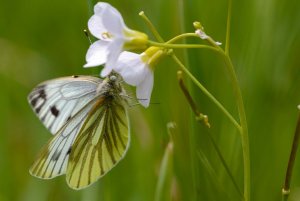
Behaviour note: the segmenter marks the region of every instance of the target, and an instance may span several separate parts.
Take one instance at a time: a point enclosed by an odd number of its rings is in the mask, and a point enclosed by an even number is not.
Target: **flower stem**
[[[208,98],[212,100],[212,101],[229,119],[240,132],[241,128],[241,127],[228,111],[225,108],[206,88],[194,77],[184,65],[177,57],[174,53],[171,56],[173,59],[180,67],[190,78],[199,88]],[[151,41],[151,43],[158,45],[176,45],[174,44],[165,44],[164,41],[158,32],[149,19],[144,13],[145,12],[140,12],[140,16],[144,19],[152,32],[155,36],[158,41],[160,41],[160,43],[154,42]],[[211,49],[215,51],[219,52],[220,47],[216,48],[210,46],[202,45],[197,45],[199,49],[200,47],[204,48],[208,47],[208,49]]]
[[[199,38],[199,36],[197,34],[193,33],[184,33],[179,35],[178,35],[171,39],[166,42],[167,43],[174,43],[175,41],[189,37],[194,37]]]
[[[157,30],[149,19],[145,14],[144,11],[141,11],[139,14],[143,19],[146,23],[149,28],[157,40],[162,43],[164,42],[163,38],[161,37]]]
[[[292,173],[296,156],[299,143],[300,137],[300,114],[299,112],[298,120],[294,136],[293,143],[290,156],[286,173],[285,181],[284,185],[282,189],[282,199],[283,201],[288,200],[288,199],[290,192],[290,186],[292,175]],[[300,104],[298,107],[299,111],[300,109]]]
[[[168,132],[170,139],[165,149],[164,155],[161,164],[159,172],[158,180],[156,188],[155,196],[154,201],[163,201],[167,199],[168,200],[171,194],[171,186],[173,174],[173,165],[174,145],[172,138],[173,139],[172,134],[173,136],[172,129],[176,128],[175,127],[175,125],[173,122],[169,122],[167,125]]]
[[[219,52],[218,51],[218,49],[214,47],[206,45],[190,44],[176,44],[162,43],[148,40],[148,45],[152,46],[161,47],[172,49],[178,49],[176,48],[187,49],[191,48],[204,49],[209,49],[215,51]]]
[[[195,103],[190,94],[188,90],[183,81],[182,74],[181,70],[177,72],[179,84],[191,108],[195,115],[198,122],[203,120],[205,125],[209,128],[210,128],[210,124],[209,124],[207,116],[202,114],[197,107],[196,103]],[[238,193],[241,198],[243,198],[243,194],[238,185],[233,175],[230,170],[229,166],[227,165],[226,161],[223,156],[217,144],[209,131],[207,133],[216,152],[221,161],[221,162],[225,169],[232,182]],[[207,117],[205,118],[198,118],[201,117]]]
[[[176,63],[178,64],[182,71],[184,71],[186,75],[190,76],[189,77],[194,83],[209,99],[225,114],[238,130],[242,129],[241,128],[240,126],[232,116],[218,100],[202,85],[188,70],[180,60],[173,54],[171,56]]]
[[[220,51],[220,52],[223,57],[226,66],[230,76],[236,101],[240,120],[241,128],[240,130],[242,143],[243,156],[244,172],[244,197],[245,201],[250,201],[250,153],[249,146],[248,131],[246,117],[242,95],[239,86],[238,80],[232,63],[230,57],[226,55],[224,51]]]

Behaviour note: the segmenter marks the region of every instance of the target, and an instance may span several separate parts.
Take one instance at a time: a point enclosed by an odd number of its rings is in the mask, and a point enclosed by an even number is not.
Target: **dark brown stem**
[[[291,184],[292,173],[295,161],[296,156],[299,143],[300,133],[300,114],[299,112],[298,119],[298,120],[294,136],[292,148],[290,156],[286,173],[285,182],[283,187],[282,192],[283,197],[287,197],[283,199],[285,200],[288,196],[290,191],[290,182]],[[299,107],[298,105],[298,109],[300,109]]]
[[[199,121],[203,121],[206,126],[210,128],[210,124],[209,124],[207,115],[205,115],[199,112],[198,108],[197,108],[196,104],[192,98],[188,90],[183,81],[182,75],[182,71],[178,71],[177,74],[179,85],[186,98],[196,117],[196,120]]]

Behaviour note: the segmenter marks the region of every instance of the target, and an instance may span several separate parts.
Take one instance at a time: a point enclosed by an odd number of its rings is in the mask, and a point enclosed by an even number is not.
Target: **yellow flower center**
[[[142,53],[141,58],[143,62],[149,65],[152,70],[154,70],[154,66],[156,66],[159,61],[166,55],[166,53],[163,48],[151,46],[146,51]]]

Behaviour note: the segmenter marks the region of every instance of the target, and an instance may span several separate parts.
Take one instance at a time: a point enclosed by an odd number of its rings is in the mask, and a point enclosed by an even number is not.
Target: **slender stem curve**
[[[244,105],[241,92],[236,74],[232,63],[231,60],[228,55],[227,56],[223,50],[221,53],[223,56],[224,61],[230,76],[237,105],[238,109],[239,117],[240,118],[241,130],[240,129],[241,137],[243,154],[244,174],[244,195],[245,201],[250,201],[250,155],[248,131],[247,123]]]
[[[162,37],[160,35],[157,30],[153,25],[151,21],[149,19],[145,14],[144,11],[141,11],[139,14],[143,19],[146,23],[150,30],[158,41],[163,43],[164,41]]]
[[[185,74],[189,76],[190,78],[199,89],[215,104],[228,118],[239,131],[240,131],[241,127],[234,118],[225,108],[208,90],[195,78],[176,56],[174,54],[170,56],[173,58],[173,59],[185,73]]]
[[[167,43],[174,43],[175,41],[189,37],[195,37],[201,39],[198,37],[200,36],[194,33],[184,33],[179,35],[178,35],[171,39],[166,42]]]
[[[229,166],[228,166],[224,157],[223,156],[221,151],[213,137],[210,132],[209,130],[208,132],[207,132],[213,146],[219,158],[227,173],[230,178],[240,197],[243,198],[243,194],[238,185],[233,175],[230,170]],[[183,81],[182,74],[181,70],[177,72],[179,84],[183,93],[185,96],[196,117],[196,119],[202,115],[203,115],[197,107],[196,103],[195,103],[190,94],[188,90]],[[205,120],[202,121],[204,121],[203,123],[209,128],[210,126],[209,121],[205,122]]]
[[[148,40],[148,45],[152,46],[161,47],[172,49],[176,49],[179,48],[183,49],[184,47],[184,49],[188,48],[191,49],[189,48],[203,49],[207,49],[215,51],[219,52],[217,51],[220,51],[216,48],[208,45],[189,44],[176,44],[162,43]]]

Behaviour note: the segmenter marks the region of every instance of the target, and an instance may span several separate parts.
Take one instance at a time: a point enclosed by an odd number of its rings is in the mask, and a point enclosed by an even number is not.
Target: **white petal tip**
[[[100,75],[101,77],[105,77],[109,75],[112,70],[107,70],[109,69],[105,68],[101,71]]]
[[[148,108],[149,106],[149,101],[147,100],[139,100],[139,102],[143,107]]]
[[[98,67],[104,64],[103,62],[99,63],[88,63],[83,66],[84,68],[97,67]]]
[[[94,67],[96,66],[92,66],[88,64],[86,64],[82,67],[87,68]]]
[[[300,111],[300,105],[299,105],[297,107]]]

